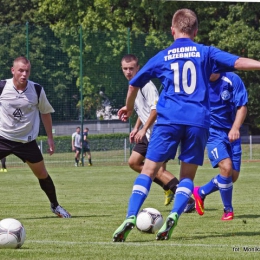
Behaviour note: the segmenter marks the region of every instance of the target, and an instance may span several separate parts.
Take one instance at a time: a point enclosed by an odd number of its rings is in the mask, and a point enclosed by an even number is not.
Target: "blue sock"
[[[134,215],[136,216],[138,213],[150,190],[152,179],[148,176],[144,174],[139,174],[134,183],[131,198],[130,196],[128,207],[127,214],[126,218],[127,217]]]
[[[178,185],[178,187],[176,191],[175,196],[173,208],[171,212],[177,212],[178,216],[180,216],[183,212],[183,211],[187,204],[193,191],[194,185],[191,179],[185,178],[186,179],[182,179]]]
[[[218,190],[219,190],[218,185],[217,176],[216,176],[206,184],[200,187],[198,192],[199,192],[200,197],[204,199],[206,196]]]
[[[232,195],[233,187],[232,176],[228,177],[223,177],[225,176],[218,175],[217,178],[219,189],[221,197],[224,207],[224,209],[229,211],[233,211],[232,202]]]

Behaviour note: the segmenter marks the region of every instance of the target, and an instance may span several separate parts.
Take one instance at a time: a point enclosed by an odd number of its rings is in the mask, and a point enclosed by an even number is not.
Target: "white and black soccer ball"
[[[147,233],[154,233],[159,230],[162,226],[164,222],[163,220],[163,216],[161,214],[157,209],[151,208],[144,208],[138,213],[136,222],[136,226],[139,231]]]
[[[0,221],[0,248],[11,248],[15,249],[16,248],[20,248],[23,244],[25,240],[26,234],[25,228],[24,227],[21,223],[21,222],[15,219],[11,218],[6,218]]]

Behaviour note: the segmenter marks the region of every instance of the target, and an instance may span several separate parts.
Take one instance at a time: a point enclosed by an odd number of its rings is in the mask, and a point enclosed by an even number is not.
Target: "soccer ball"
[[[136,226],[139,231],[147,233],[154,233],[157,231],[162,227],[163,223],[163,217],[159,211],[153,208],[144,208],[138,213],[136,222]]]
[[[20,248],[23,244],[25,240],[26,234],[25,230],[22,224],[18,220],[11,218],[7,218],[0,221],[0,248],[11,248],[15,249],[16,248]]]

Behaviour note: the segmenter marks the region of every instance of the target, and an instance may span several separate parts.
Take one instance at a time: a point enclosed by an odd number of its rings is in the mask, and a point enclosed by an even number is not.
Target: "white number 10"
[[[194,92],[196,85],[196,68],[193,62],[192,61],[188,61],[184,63],[184,64],[182,72],[182,81],[183,89],[187,94],[191,94]],[[175,92],[178,93],[180,92],[180,88],[179,75],[180,71],[179,70],[179,63],[172,63],[171,66],[172,71],[173,69],[174,78],[174,82]],[[188,71],[190,71],[191,78],[190,81],[190,85],[188,85]]]

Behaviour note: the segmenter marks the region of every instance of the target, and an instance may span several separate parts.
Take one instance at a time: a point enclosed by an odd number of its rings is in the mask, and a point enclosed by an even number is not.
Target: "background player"
[[[240,170],[242,150],[241,147],[240,128],[244,122],[247,112],[247,103],[248,101],[247,92],[243,82],[237,74],[230,72],[227,73],[215,74],[210,75],[210,110],[211,114],[210,119],[210,135],[207,144],[208,156],[214,169],[219,166],[220,173],[209,182],[201,187],[195,187],[193,192],[196,203],[196,209],[199,215],[204,215],[204,201],[205,197],[215,191],[219,190],[224,207],[224,213],[222,217],[222,221],[232,220],[234,217],[234,212],[232,204],[232,196],[233,184],[238,178]]]
[[[91,151],[90,152],[89,141],[88,136],[89,128],[85,128],[83,134],[83,142],[82,146],[83,152],[83,158],[86,156],[86,152],[88,156],[88,166],[92,166]]]
[[[78,167],[80,161],[81,147],[82,146],[80,130],[81,130],[80,127],[77,127],[76,130],[77,131],[72,134],[72,151],[76,152],[75,153],[74,160],[75,158],[75,167]]]

